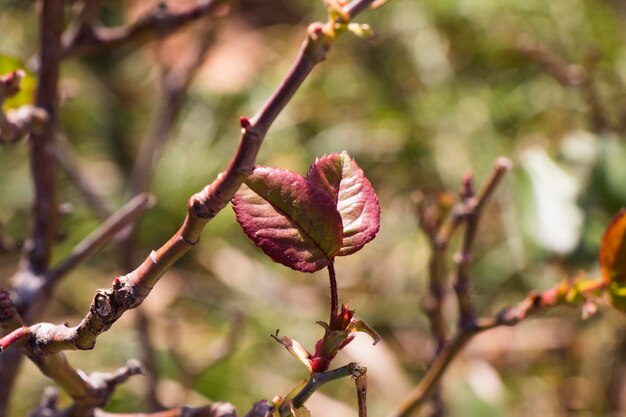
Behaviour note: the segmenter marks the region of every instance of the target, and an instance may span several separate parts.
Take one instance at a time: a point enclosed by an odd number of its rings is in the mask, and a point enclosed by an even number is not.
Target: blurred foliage
[[[626,3],[621,0],[423,0],[392,0],[382,9],[359,16],[378,33],[377,41],[368,42],[344,35],[321,66],[317,68],[269,132],[258,159],[260,164],[285,168],[304,174],[314,157],[346,149],[364,170],[382,201],[382,228],[377,238],[356,255],[336,262],[340,298],[383,335],[380,347],[358,338],[335,362],[358,360],[369,367],[371,415],[383,415],[419,380],[432,353],[427,320],[420,307],[427,283],[429,248],[418,227],[410,195],[417,190],[428,196],[459,188],[463,173],[474,172],[477,184],[484,180],[497,156],[506,155],[516,163],[482,218],[473,271],[474,292],[478,310],[485,316],[522,298],[529,289],[543,290],[580,270],[598,277],[597,254],[604,228],[626,200]],[[277,329],[311,348],[323,330],[314,321],[327,319],[327,278],[324,273],[302,274],[272,263],[246,239],[229,207],[207,226],[200,244],[164,277],[146,303],[160,372],[159,393],[165,405],[200,404],[207,399],[233,402],[241,413],[256,400],[286,394],[307,371],[267,335]],[[294,59],[308,22],[325,17],[321,1],[243,1],[216,24],[215,43],[192,85],[179,122],[158,159],[151,189],[159,201],[141,222],[136,262],[173,235],[184,217],[186,200],[224,169],[237,144],[239,115],[251,116],[275,88]],[[562,309],[511,329],[498,329],[479,336],[445,376],[443,397],[451,415],[514,416],[622,415],[626,410],[625,318],[604,305],[596,317],[582,322],[579,311]],[[127,183],[135,156],[153,121],[159,102],[162,65],[178,62],[191,33],[187,31],[173,39],[64,61],[61,84],[61,129],[81,157],[82,172],[111,208],[128,200]],[[0,148],[0,234],[20,243],[28,234],[31,191],[26,142]],[[46,321],[76,323],[86,310],[95,289],[108,285],[120,271],[119,254],[113,244],[68,277],[57,291]],[[71,363],[87,371],[111,370],[142,354],[132,313],[100,338],[94,352],[71,352]],[[0,1],[1,55],[27,63],[36,51],[35,2]],[[63,239],[53,255],[59,261],[100,222],[62,171],[58,178],[61,201],[71,203],[74,210],[62,220]],[[324,389],[307,405],[314,415],[356,415],[353,385],[344,380]],[[34,406],[47,380],[29,363],[20,378],[11,416],[21,416]],[[107,409],[118,411],[145,410],[143,379],[137,376],[121,388]],[[133,20],[151,2],[103,2],[101,19],[107,26]],[[5,286],[19,261],[19,252],[0,253],[0,284]],[[212,358],[235,324],[233,351],[211,366]],[[454,329],[454,304],[445,305]],[[194,379],[176,363],[180,356]]]

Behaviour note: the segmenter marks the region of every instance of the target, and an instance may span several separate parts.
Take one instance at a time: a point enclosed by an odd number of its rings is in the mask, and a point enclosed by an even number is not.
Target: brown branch
[[[186,10],[177,13],[168,11],[165,5],[161,4],[135,22],[126,26],[114,28],[95,27],[91,24],[82,22],[74,29],[74,33],[68,36],[69,40],[65,42],[63,54],[65,57],[91,53],[114,49],[127,45],[136,44],[167,36],[206,16],[216,13],[222,6],[228,4],[228,0],[199,0],[195,6]]]
[[[564,86],[569,87],[581,85],[589,79],[589,73],[583,66],[579,65],[571,64],[551,50],[545,45],[532,38],[529,34],[525,34],[518,37],[516,44],[516,48],[521,52],[529,57],[538,64],[551,76]]]
[[[266,401],[260,401],[254,404],[251,410],[246,413],[245,417],[267,417],[275,414],[273,412],[278,407],[280,416],[285,417],[294,417],[293,411],[303,407],[306,401],[320,388],[330,382],[350,376],[356,380],[359,409],[359,417],[367,417],[365,404],[366,376],[366,368],[353,362],[339,368],[323,372],[315,372],[310,375],[309,379],[299,392],[290,400],[286,400],[282,402],[271,405]]]
[[[41,4],[39,22],[39,69],[35,100],[35,105],[46,112],[49,120],[40,131],[31,131],[29,135],[30,157],[30,167],[34,185],[34,200],[32,210],[32,222],[30,235],[24,246],[22,260],[19,271],[14,277],[14,290],[18,293],[25,293],[33,282],[40,284],[48,268],[52,251],[52,246],[57,234],[58,203],[56,193],[55,168],[52,153],[57,124],[58,93],[57,88],[59,78],[61,54],[61,36],[64,20],[64,0],[47,0]],[[19,353],[9,352],[11,354],[0,357],[0,415],[5,415],[11,390],[21,361]],[[29,319],[28,311],[22,311],[24,318]],[[38,307],[34,307],[31,311],[35,311]]]
[[[505,173],[511,169],[511,162],[505,158],[499,158],[496,163],[489,177],[479,192],[475,195],[471,176],[465,176],[461,192],[461,202],[453,209],[447,222],[441,220],[441,211],[450,206],[450,201],[438,209],[439,214],[429,215],[423,207],[418,212],[422,229],[430,239],[432,249],[430,277],[431,297],[436,305],[427,312],[437,344],[437,351],[424,376],[417,385],[387,417],[406,417],[430,399],[434,399],[434,414],[441,412],[441,404],[438,398],[439,381],[452,361],[473,336],[488,329],[484,322],[478,325],[475,316],[470,284],[470,269],[472,262],[472,252],[479,222],[484,206],[495,190]],[[451,340],[447,340],[440,326],[443,319],[441,310],[442,296],[438,293],[443,279],[446,250],[453,233],[462,223],[466,225],[460,252],[455,256],[458,265],[455,286],[459,308],[459,323],[457,335]]]
[[[147,209],[151,207],[154,203],[154,197],[145,193],[136,196],[127,203],[78,244],[67,258],[47,273],[47,285],[51,286],[56,284],[56,282],[81,263],[98,251],[109,242],[121,231],[126,227],[133,224],[143,213]]]
[[[448,193],[441,193],[437,198],[437,203],[433,204],[421,195],[417,196],[417,214],[420,228],[428,239],[431,249],[431,256],[429,262],[429,275],[428,292],[424,298],[422,307],[429,320],[431,331],[435,339],[438,351],[446,341],[445,320],[443,316],[443,306],[446,294],[445,284],[446,272],[446,254],[450,239],[463,218],[457,214],[461,211],[457,208],[450,214],[453,203],[452,196]],[[445,222],[449,215],[450,220]]]
[[[35,102],[36,106],[46,111],[50,120],[40,132],[31,132],[29,142],[31,149],[31,170],[34,186],[33,224],[30,237],[25,246],[25,268],[37,274],[43,273],[47,270],[57,230],[57,203],[54,159],[52,150],[56,133],[57,123],[58,92],[57,87],[59,76],[61,56],[61,34],[63,26],[63,0],[51,0],[43,3],[40,18],[40,64]]]
[[[177,233],[159,249],[155,251],[135,270],[124,276],[116,278],[110,288],[97,291],[89,311],[80,323],[74,327],[41,323],[30,326],[27,343],[30,359],[37,364],[44,373],[56,381],[74,398],[77,405],[91,404],[87,398],[88,385],[72,371],[62,355],[55,354],[65,350],[90,349],[94,347],[98,335],[108,330],[123,313],[140,305],[160,278],[174,263],[197,243],[203,228],[230,200],[254,165],[257,153],[265,135],[271,124],[299,88],[313,68],[325,58],[328,50],[335,41],[335,34],[328,32],[328,27],[318,23],[310,26],[309,35],[302,47],[295,63],[276,92],[251,121],[245,118],[241,120],[242,134],[237,151],[226,171],[203,190],[189,198],[187,217]],[[372,0],[357,0],[354,4],[361,5],[370,4]],[[81,415],[92,410],[76,410]],[[47,262],[40,265],[46,268]]]
[[[366,373],[366,369],[354,362],[336,369],[324,372],[316,373],[312,373],[306,385],[294,397],[291,401],[292,406],[297,409],[303,406],[306,401],[322,386],[335,380],[350,376],[357,379]],[[287,417],[287,414],[281,413],[282,416]],[[286,403],[287,409],[290,412],[288,405]]]
[[[470,268],[473,261],[472,251],[483,207],[495,190],[505,173],[511,169],[511,162],[505,158],[500,158],[496,163],[489,178],[477,195],[474,194],[471,176],[466,177],[463,184],[462,196],[464,204],[465,231],[461,251],[454,257],[457,264],[457,275],[454,287],[456,292],[459,308],[459,328],[464,329],[472,329],[475,325],[475,316],[473,303],[471,295]]]
[[[437,196],[435,205],[429,202],[420,194],[417,203],[417,212],[420,228],[427,237],[430,243],[431,253],[429,264],[428,290],[422,302],[422,308],[429,321],[431,333],[435,343],[435,355],[443,349],[447,340],[447,332],[443,308],[447,294],[446,277],[446,257],[450,239],[462,220],[461,209],[462,204],[458,204],[452,212],[454,200],[450,193],[442,193]],[[440,395],[440,388],[436,387],[430,400],[431,410],[429,417],[436,417],[443,414],[443,405]]]
[[[97,408],[93,410],[93,417],[237,417],[233,405],[226,403],[213,403],[206,406],[192,408],[188,407],[181,407],[154,413],[110,413]],[[67,417],[69,413],[72,409],[59,410],[57,407],[58,397],[58,393],[56,389],[52,387],[46,387],[38,408],[32,413],[30,417]]]
[[[130,192],[134,194],[146,192],[150,187],[150,183],[154,174],[155,165],[162,148],[177,124],[184,104],[187,98],[189,84],[205,60],[210,48],[214,44],[213,28],[202,29],[196,36],[194,46],[171,68],[163,68],[164,74],[161,81],[161,95],[153,126],[147,137],[143,140],[134,165],[130,179]],[[143,353],[143,359],[147,367],[146,401],[151,410],[159,410],[163,409],[157,397],[158,367],[154,350],[148,330],[149,317],[139,308],[136,315],[137,330],[140,336],[139,340]],[[126,229],[118,245],[121,253],[121,265],[123,271],[132,268],[134,261],[137,222]]]
[[[303,44],[295,63],[276,92],[256,115],[250,120],[242,118],[242,134],[239,146],[234,157],[226,171],[218,176],[216,180],[189,199],[187,216],[183,224],[176,234],[158,250],[153,252],[138,268],[124,276],[116,278],[110,288],[98,291],[86,316],[78,326],[74,327],[59,326],[55,331],[41,329],[34,341],[41,354],[57,353],[64,350],[91,349],[95,344],[97,336],[109,329],[124,312],[140,305],[160,278],[176,261],[193,247],[199,240],[202,229],[218,212],[226,206],[254,165],[257,153],[264,137],[271,124],[292,97],[314,67],[325,58],[327,52],[335,38],[324,32],[322,25],[318,23],[310,25],[309,36]]]
[[[94,417],[236,417],[236,413],[234,407],[228,403],[213,403],[206,406],[193,408],[183,407],[152,413],[126,413],[122,414],[116,413],[110,413],[99,409],[95,410]]]
[[[252,407],[243,417],[272,417],[273,407],[267,400],[262,400],[255,403]]]
[[[523,34],[517,38],[516,49],[527,56],[536,63],[549,75],[565,87],[571,87],[580,88],[589,105],[589,115],[592,131],[602,133],[609,131],[624,131],[619,122],[615,123],[607,115],[611,106],[604,103],[598,90],[597,81],[596,66],[599,56],[597,52],[591,51],[581,64],[570,63],[548,47],[527,34]],[[620,118],[622,125],[624,119]]]
[[[532,292],[526,297],[515,305],[503,309],[493,317],[478,319],[474,327],[469,329],[462,329],[452,340],[447,343],[442,351],[436,355],[435,359],[420,382],[387,417],[407,417],[423,405],[430,396],[450,364],[472,338],[481,333],[500,326],[515,326],[524,320],[538,315],[548,310],[559,306],[572,305],[570,298],[573,290],[584,297],[598,296],[605,289],[608,284],[601,279],[580,282],[567,280],[558,284],[554,287],[540,293]]]

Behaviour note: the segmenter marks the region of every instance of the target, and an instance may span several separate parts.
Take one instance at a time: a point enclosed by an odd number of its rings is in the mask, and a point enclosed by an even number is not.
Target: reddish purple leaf
[[[343,238],[342,221],[333,201],[323,190],[303,177],[288,170],[264,167],[257,167],[234,197],[233,206],[238,221],[249,238],[275,261],[299,271],[312,272],[322,269],[339,252]]]
[[[373,188],[363,172],[352,158],[345,151],[340,154],[334,153],[319,159],[313,164],[308,174],[308,179],[322,187],[333,200],[341,216],[344,236],[341,248],[338,255],[343,256],[356,252],[375,237],[380,227],[380,204]]]

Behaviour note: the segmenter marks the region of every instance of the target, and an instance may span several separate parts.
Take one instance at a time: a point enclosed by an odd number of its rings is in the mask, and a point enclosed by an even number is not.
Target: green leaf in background
[[[20,92],[16,95],[5,100],[3,107],[4,110],[14,109],[26,104],[31,104],[34,100],[34,94],[36,83],[36,79],[34,75],[26,69],[25,65],[18,58],[0,54],[0,76],[16,70],[21,69],[25,71],[26,75],[22,80],[20,84]]]

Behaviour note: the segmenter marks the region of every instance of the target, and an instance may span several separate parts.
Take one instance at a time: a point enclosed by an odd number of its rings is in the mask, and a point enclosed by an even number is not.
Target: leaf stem
[[[331,296],[330,317],[329,326],[332,328],[338,309],[338,294],[337,287],[336,276],[334,268],[334,259],[331,259],[328,265],[330,284]]]

